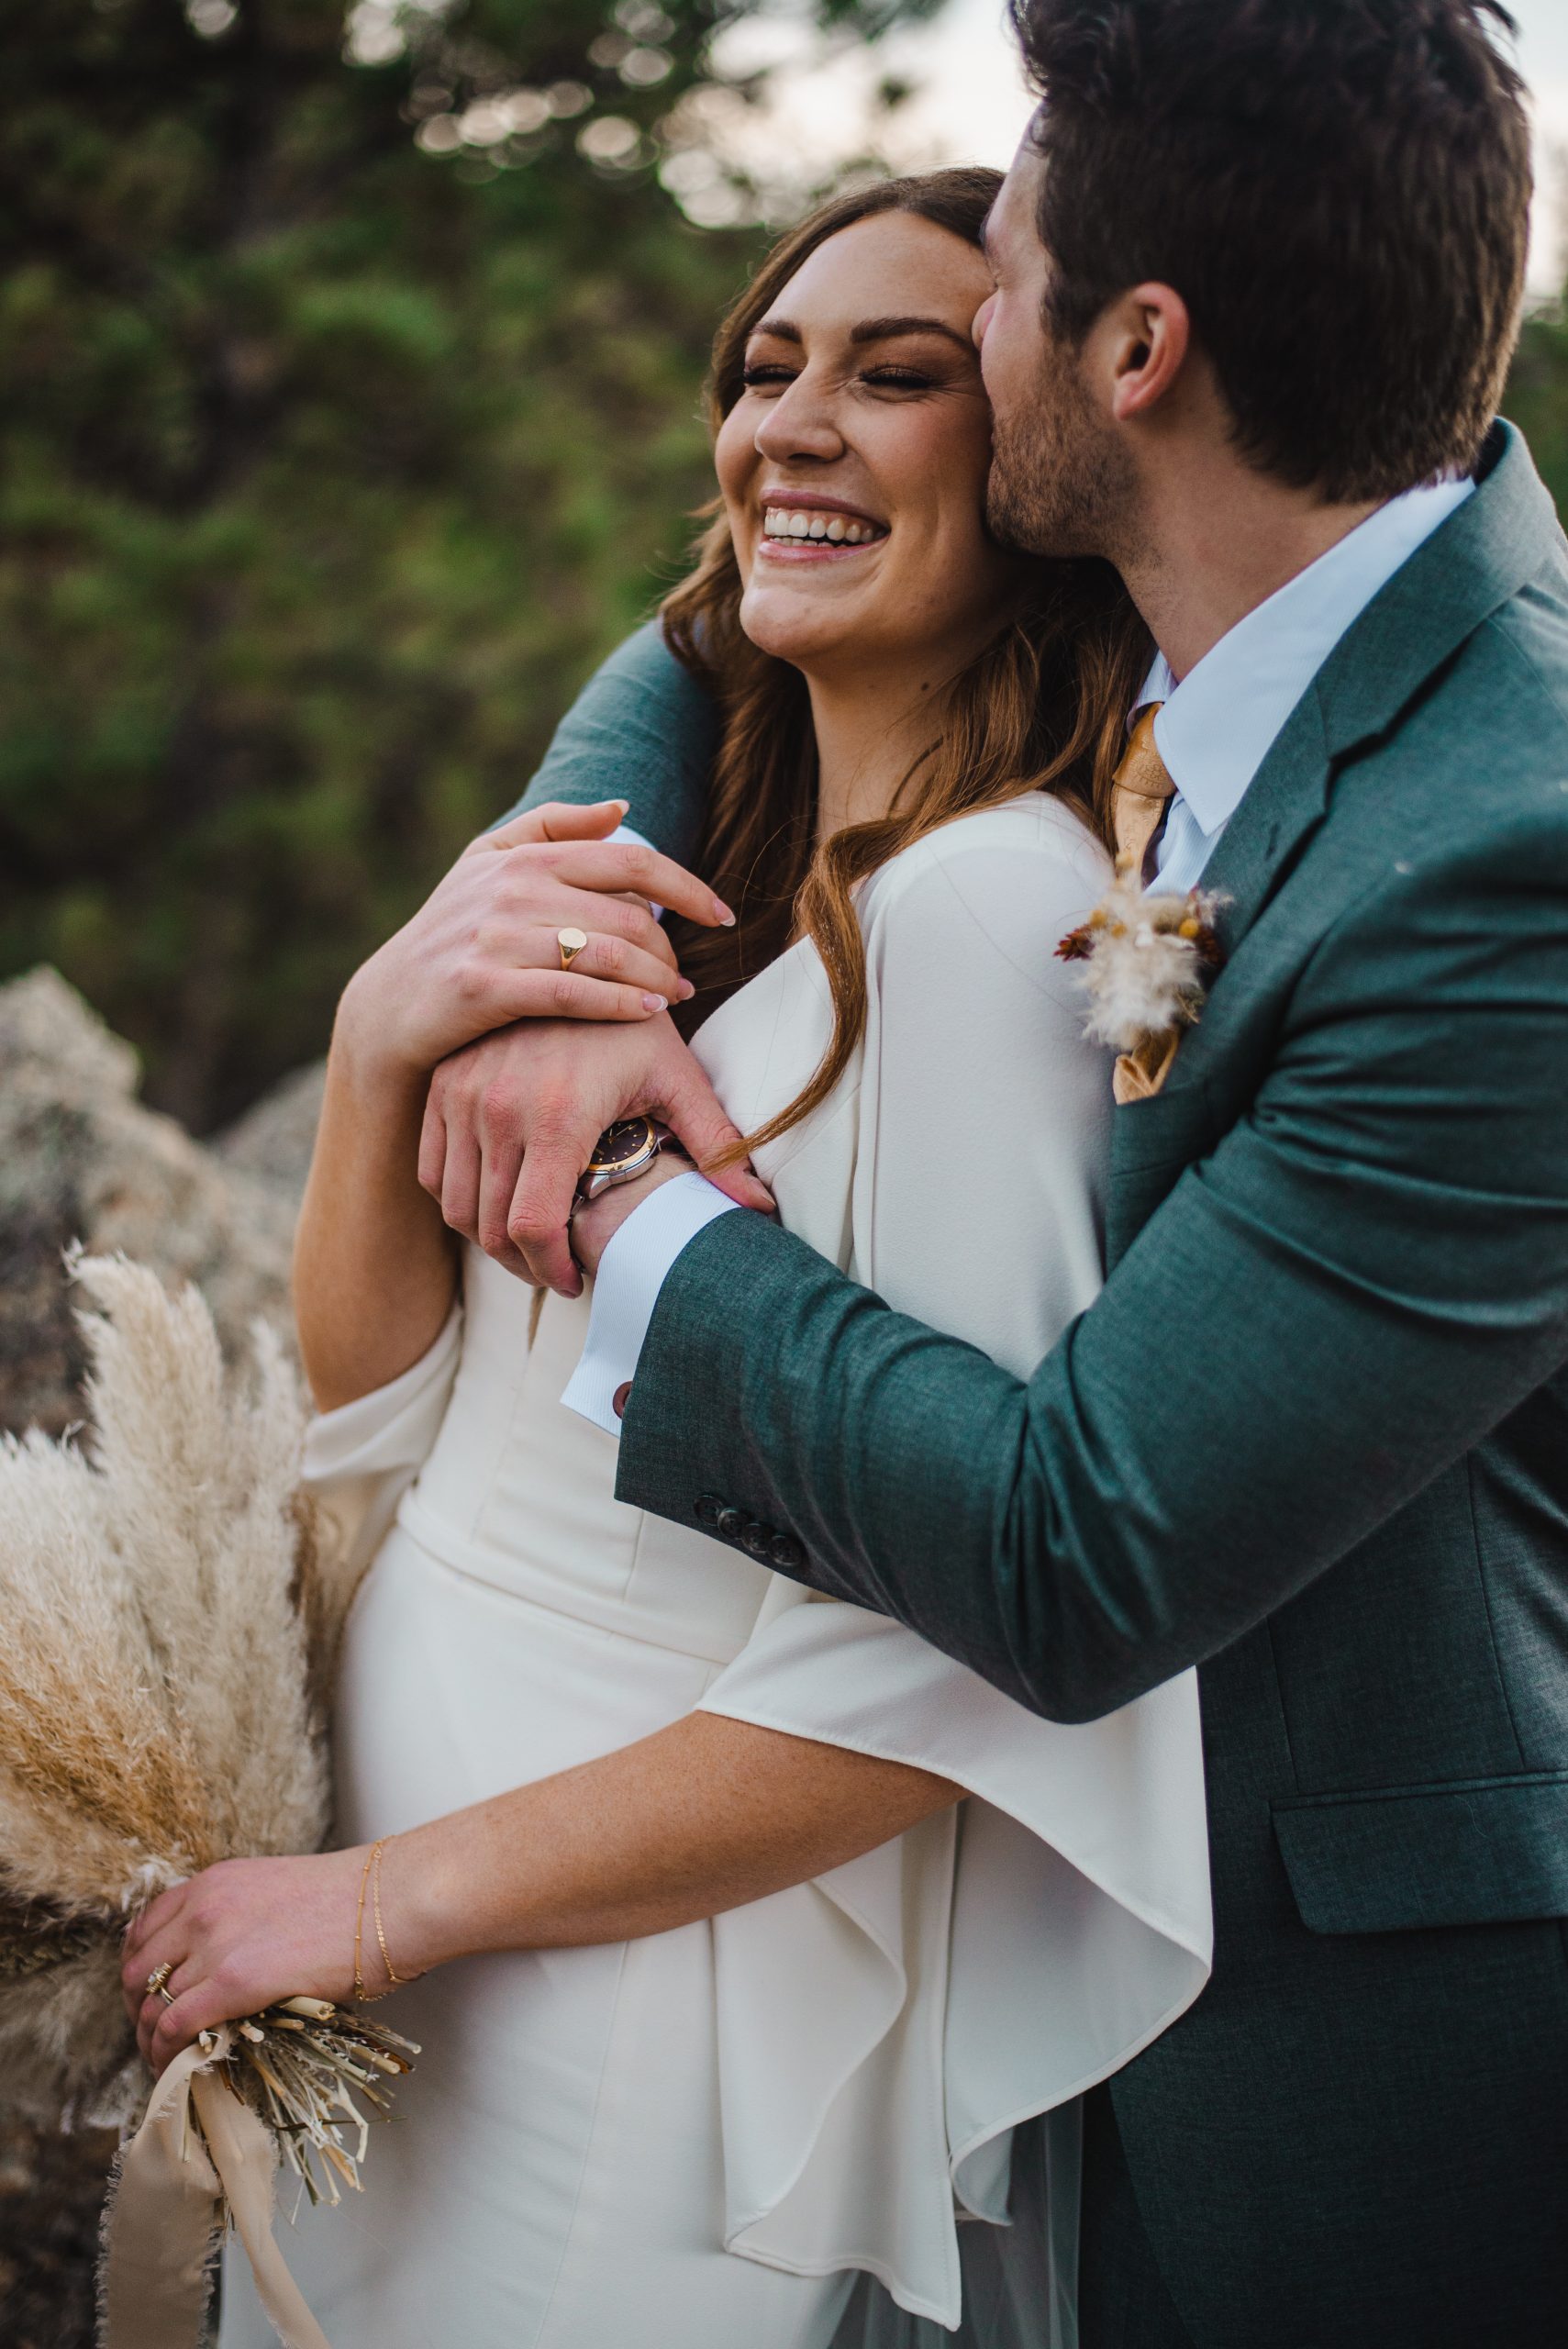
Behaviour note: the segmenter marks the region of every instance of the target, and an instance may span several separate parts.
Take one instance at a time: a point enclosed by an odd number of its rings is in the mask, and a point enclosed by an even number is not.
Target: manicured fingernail
[[[629,801],[617,798],[606,803],[617,810],[623,818],[629,811]]]
[[[695,996],[695,985],[683,976],[678,982],[678,999],[682,1001],[689,1000]]]
[[[668,1008],[665,998],[656,994],[645,993],[642,996],[642,1002],[645,1009],[651,1013],[662,1011]]]
[[[716,895],[713,901],[717,917],[721,926],[731,927],[736,925],[737,916]]]

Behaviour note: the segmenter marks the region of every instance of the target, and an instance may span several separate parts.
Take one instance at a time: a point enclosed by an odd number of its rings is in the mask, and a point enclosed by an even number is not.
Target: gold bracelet
[[[397,1975],[391,1960],[384,1928],[380,1896],[382,1858],[387,1838],[376,1840],[368,1853],[362,1869],[357,1906],[354,1953],[354,1997],[359,2003],[373,2003],[389,1994],[392,1988],[404,1986],[406,1978]],[[362,1928],[367,1882],[371,1887],[374,1925],[387,1982],[384,1988],[373,1992],[367,1988],[362,1976]]]
[[[354,1946],[353,1988],[355,1999],[362,2003],[372,2002],[372,1997],[362,1981],[361,1962],[361,1945],[363,1913],[367,1883],[378,1846],[373,1846],[367,1855],[362,1868],[357,1905]]]
[[[372,1883],[373,1919],[378,1943],[389,1988],[403,1986],[406,1978],[397,1975],[391,1960],[384,1930],[381,1901],[382,1857],[386,1839],[383,1838],[373,1848],[373,1857],[375,1862]]]

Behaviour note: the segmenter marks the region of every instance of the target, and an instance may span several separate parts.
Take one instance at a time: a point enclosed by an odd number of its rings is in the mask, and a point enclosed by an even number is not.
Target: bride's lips
[[[861,555],[887,538],[889,527],[877,518],[839,497],[821,493],[781,489],[760,497],[762,526],[757,547],[757,556],[771,562],[808,563],[840,562]]]

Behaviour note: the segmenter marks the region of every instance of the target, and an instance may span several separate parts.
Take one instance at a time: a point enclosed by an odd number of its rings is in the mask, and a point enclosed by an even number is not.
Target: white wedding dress
[[[1006,2221],[1013,2127],[1049,2110],[1051,2210],[1029,2212],[1049,2287],[1036,2343],[1071,2344],[1076,2098],[1170,2024],[1207,1980],[1210,1928],[1197,1703],[1192,1674],[1087,1728],[1043,1722],[895,1623],[788,1583],[698,1530],[643,1515],[615,1499],[616,1442],[559,1401],[584,1344],[589,1301],[545,1299],[470,1251],[461,1307],[428,1355],[393,1385],[316,1423],[308,1474],[359,1517],[370,1566],[350,1621],[335,1723],[341,1839],[381,1837],[622,1746],[701,1708],[944,1773],[970,1799],[842,1868],[721,1917],[621,1946],[512,1953],[447,1966],[379,2010],[424,2046],[392,2126],[373,2133],[361,2196],[279,2227],[284,2252],[334,2349],[828,2349],[862,2269],[914,2318],[951,2329],[961,2319],[960,2221]],[[1082,1039],[1082,997],[1052,949],[1105,885],[1103,855],[1059,803],[1035,794],[936,831],[862,889],[871,1004],[864,1042],[829,1101],[758,1158],[789,1227],[898,1307],[1027,1372],[1096,1291],[1110,1064]],[[813,946],[800,941],[724,1005],[695,1041],[729,1114],[752,1128],[790,1099],[817,1064],[831,1028],[827,982]],[[242,2258],[227,2262],[221,2349],[271,2343]]]

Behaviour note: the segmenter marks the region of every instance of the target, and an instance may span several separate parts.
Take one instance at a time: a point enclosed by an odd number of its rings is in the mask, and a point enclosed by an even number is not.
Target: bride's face
[[[1010,559],[987,537],[983,520],[992,421],[970,329],[992,287],[983,255],[957,236],[917,216],[887,213],[852,225],[809,255],[748,340],[745,392],[724,422],[716,448],[717,473],[744,585],[740,621],[752,642],[809,673],[930,659],[953,674],[994,627],[1016,574]]]

